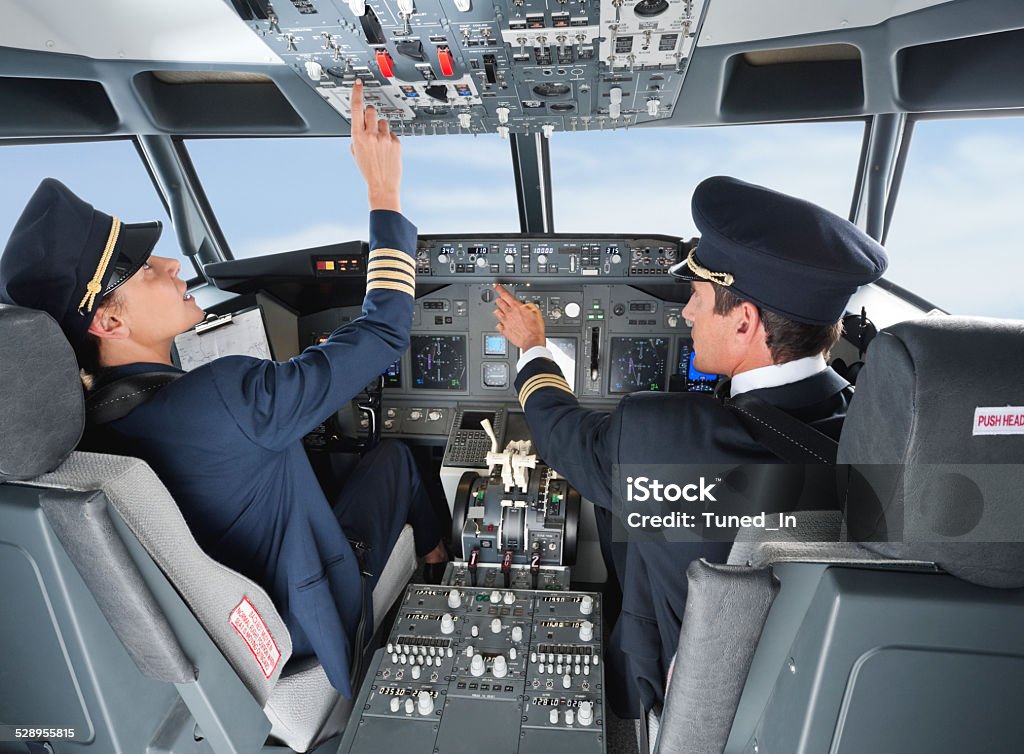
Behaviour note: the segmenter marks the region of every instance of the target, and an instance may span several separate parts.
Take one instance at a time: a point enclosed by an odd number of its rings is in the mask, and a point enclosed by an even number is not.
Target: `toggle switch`
[[[438,62],[443,76],[450,77],[454,75],[454,60],[450,48],[446,46],[438,47]]]
[[[378,49],[376,52],[376,61],[382,75],[386,78],[394,78],[394,63],[390,54],[385,50]]]

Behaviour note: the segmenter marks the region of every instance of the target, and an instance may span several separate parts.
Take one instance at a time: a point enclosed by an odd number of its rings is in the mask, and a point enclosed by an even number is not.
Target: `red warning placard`
[[[266,678],[270,678],[277,666],[281,658],[281,652],[262,618],[247,597],[243,597],[241,601],[232,611],[230,615],[230,623],[243,639],[258,662]]]

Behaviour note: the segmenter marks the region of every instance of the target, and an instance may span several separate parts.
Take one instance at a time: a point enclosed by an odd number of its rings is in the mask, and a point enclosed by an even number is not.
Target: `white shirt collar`
[[[823,355],[819,354],[812,357],[806,357],[781,364],[771,365],[753,369],[734,375],[731,381],[730,392],[731,397],[748,391],[757,389],[775,387],[799,381],[815,375],[826,369],[827,365]]]

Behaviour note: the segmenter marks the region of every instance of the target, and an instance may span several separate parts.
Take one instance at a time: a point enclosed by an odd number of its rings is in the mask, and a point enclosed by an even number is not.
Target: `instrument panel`
[[[410,349],[385,373],[384,435],[439,440],[447,438],[457,412],[464,407],[519,406],[514,384],[520,352],[496,330],[494,281],[500,281],[521,300],[535,303],[545,316],[549,349],[582,404],[610,410],[624,395],[640,390],[712,392],[718,376],[702,374],[693,368],[693,344],[682,311],[689,294],[688,286],[669,277],[666,270],[687,250],[687,243],[667,237],[489,236],[429,236],[419,238],[417,283],[420,291],[415,305]],[[339,307],[300,318],[300,346],[318,343],[338,326],[361,315],[358,307]]]

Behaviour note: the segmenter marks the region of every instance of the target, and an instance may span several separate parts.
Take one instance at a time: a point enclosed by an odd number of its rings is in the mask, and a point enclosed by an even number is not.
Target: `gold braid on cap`
[[[98,295],[102,289],[102,280],[111,259],[118,240],[121,227],[121,221],[115,215],[112,219],[111,229],[105,246],[94,275],[87,285],[85,294],[79,304],[78,311],[83,316],[92,310]]]
[[[731,286],[734,282],[734,277],[731,273],[719,272],[714,272],[700,265],[696,260],[695,256],[696,248],[694,248],[689,254],[686,261],[687,266],[696,274],[702,278],[726,287]]]

